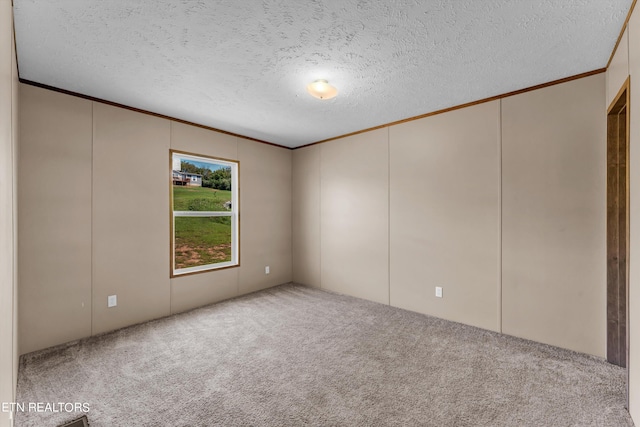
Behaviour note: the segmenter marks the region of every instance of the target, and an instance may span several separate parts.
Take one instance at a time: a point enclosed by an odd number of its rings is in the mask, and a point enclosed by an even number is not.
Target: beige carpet
[[[269,290],[21,357],[17,402],[88,402],[91,427],[148,426],[557,426],[633,426],[625,407],[625,371],[595,358],[382,305],[298,285],[285,285]],[[55,426],[81,415],[67,412],[19,412],[16,426]]]

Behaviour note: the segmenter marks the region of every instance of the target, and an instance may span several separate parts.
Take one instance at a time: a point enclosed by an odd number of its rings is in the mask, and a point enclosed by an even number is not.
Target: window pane
[[[174,154],[173,159],[172,177],[173,187],[173,209],[177,211],[231,211],[232,197],[232,171],[230,166],[205,159],[198,160]]]
[[[171,270],[171,276],[200,272],[238,265],[239,244],[238,183],[239,162],[170,150],[171,162],[172,192],[171,205],[174,215],[172,241],[173,245],[173,264]]]
[[[232,206],[231,203],[232,198],[231,191],[220,190],[203,187],[173,185],[173,209],[176,211],[211,211],[215,212],[222,211],[230,211]]]
[[[174,225],[175,239],[175,269],[180,269],[231,261],[232,225],[232,217],[222,216],[224,217],[175,217]]]

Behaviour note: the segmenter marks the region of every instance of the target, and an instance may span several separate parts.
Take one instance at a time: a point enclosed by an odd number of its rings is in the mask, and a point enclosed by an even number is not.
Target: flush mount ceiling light
[[[327,80],[318,79],[306,86],[307,90],[310,94],[316,98],[324,100],[334,98],[337,94],[337,89],[333,86],[329,84]]]

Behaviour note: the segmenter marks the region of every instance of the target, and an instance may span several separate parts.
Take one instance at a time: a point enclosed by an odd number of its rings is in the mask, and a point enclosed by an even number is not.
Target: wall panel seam
[[[323,289],[322,276],[323,267],[322,266],[322,199],[322,146],[320,146],[318,150],[318,217],[318,258],[319,256],[318,284],[320,289]]]
[[[503,176],[503,156],[502,152],[503,144],[503,137],[502,106],[503,100],[500,98],[498,105],[498,160],[498,189],[499,193],[498,198],[498,276],[497,290],[498,296],[497,312],[498,318],[497,320],[498,332],[502,334],[503,328],[502,310],[503,266],[503,243],[502,239],[503,229],[503,220],[502,216],[503,212],[503,190],[502,186]]]
[[[90,336],[94,335],[94,327],[93,323],[94,311],[94,246],[93,242],[94,220],[94,156],[95,134],[95,128],[96,124],[95,115],[95,102],[91,100],[91,120],[92,124],[91,131],[91,176],[90,180],[91,184],[90,212],[90,224],[91,228],[90,233],[90,240],[91,244],[90,251],[91,267],[90,280],[91,278],[90,287],[90,301],[89,305],[90,309]]]
[[[294,160],[293,152],[290,150],[290,163],[289,168],[291,173],[289,186],[290,190],[289,192],[291,197],[290,200],[290,250],[290,281],[294,283],[294,217],[294,172],[293,168]]]
[[[169,276],[169,315],[173,315],[173,291],[172,293],[173,285],[173,278]],[[169,119],[169,149],[173,150],[174,121]],[[173,237],[170,232],[170,251],[169,270],[171,271],[173,259],[172,258],[173,243],[172,241]],[[169,206],[170,216],[170,222],[169,226],[171,231],[172,223],[173,219],[171,214],[173,206],[170,192]],[[172,172],[170,169],[169,174],[169,179],[172,180]],[[169,153],[170,163],[172,159]],[[171,188],[172,183],[168,184]]]
[[[390,138],[390,127],[387,127],[387,160],[388,174],[387,179],[388,183],[387,194],[387,213],[388,233],[387,235],[388,239],[387,243],[388,251],[388,263],[387,267],[388,271],[387,281],[388,291],[388,305],[391,305],[391,161]]]
[[[238,253],[238,258],[241,263],[242,256],[242,234],[241,230],[242,224],[242,193],[241,189],[239,189],[238,200],[239,204],[238,206],[239,210],[238,217],[239,230],[238,246],[239,244]],[[241,295],[240,282],[241,284],[241,272],[239,269],[235,276],[236,280],[236,296]],[[235,148],[236,154],[235,158],[240,162],[240,152],[239,148],[240,142],[240,138],[236,136],[235,139]],[[238,183],[239,187],[242,185],[242,172],[243,168],[239,167],[238,174]],[[242,267],[240,264],[240,270]]]

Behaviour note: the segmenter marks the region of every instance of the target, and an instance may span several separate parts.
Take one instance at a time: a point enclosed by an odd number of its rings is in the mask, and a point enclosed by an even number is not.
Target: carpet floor
[[[298,285],[288,284],[180,314],[22,356],[20,364],[17,401],[27,407],[16,415],[16,426],[56,426],[84,414],[80,412],[53,411],[65,407],[52,405],[49,411],[29,411],[28,403],[84,403],[91,427],[168,426],[569,426],[633,426],[625,403],[625,371],[600,359],[387,306]]]

